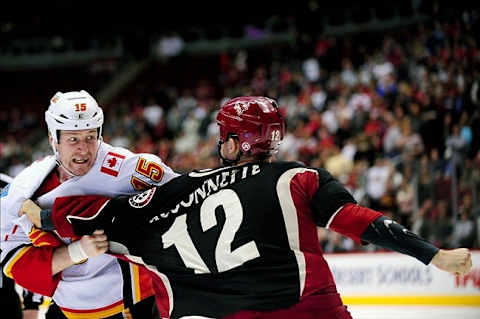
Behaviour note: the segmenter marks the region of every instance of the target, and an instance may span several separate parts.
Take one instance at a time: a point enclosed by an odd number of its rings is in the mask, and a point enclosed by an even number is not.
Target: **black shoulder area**
[[[295,168],[303,168],[317,171],[318,173],[320,185],[327,183],[334,179],[332,175],[326,170],[324,168],[310,167],[305,166],[303,163],[299,162],[289,161],[291,162],[283,161],[273,162],[272,165],[274,168],[279,170],[284,171]]]
[[[330,182],[336,179],[328,172],[328,171],[323,168],[314,168],[319,174],[319,184],[322,185]]]
[[[307,168],[304,164],[300,162],[290,161],[277,161],[272,163],[272,167],[273,167],[280,170],[286,170],[294,168]]]

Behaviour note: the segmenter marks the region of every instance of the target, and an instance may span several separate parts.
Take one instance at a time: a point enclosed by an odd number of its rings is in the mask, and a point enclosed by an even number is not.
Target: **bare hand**
[[[29,199],[28,199],[24,201],[18,214],[20,216],[24,214],[28,217],[28,218],[37,228],[41,228],[41,209],[36,203]]]
[[[447,250],[440,249],[438,253],[434,257],[431,262],[435,266],[440,269],[456,275],[464,275],[468,273],[472,267],[471,253],[468,249],[464,248],[457,248],[459,249]]]
[[[91,235],[85,235],[80,239],[81,245],[85,253],[90,257],[94,257],[100,255],[104,253],[108,250],[109,245],[108,243],[107,236],[105,235],[103,230],[97,230]]]

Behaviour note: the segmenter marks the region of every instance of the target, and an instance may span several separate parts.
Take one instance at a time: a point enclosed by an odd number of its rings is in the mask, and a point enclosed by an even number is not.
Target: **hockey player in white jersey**
[[[24,199],[32,198],[43,208],[50,208],[57,196],[96,194],[110,197],[133,194],[155,185],[161,185],[178,175],[153,154],[135,154],[124,148],[113,147],[102,141],[103,112],[91,95],[82,90],[78,92],[58,93],[51,99],[45,118],[48,126],[49,138],[54,154],[33,163],[18,175],[1,193],[1,258],[4,273],[26,289],[52,298],[67,318],[152,318],[153,291],[145,269],[122,261],[104,253],[108,248],[97,244],[95,237],[85,236],[78,238],[59,238],[55,234],[37,229],[25,216],[17,217]]]

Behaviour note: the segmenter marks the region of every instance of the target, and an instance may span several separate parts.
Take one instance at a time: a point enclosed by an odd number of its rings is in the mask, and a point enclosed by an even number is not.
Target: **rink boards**
[[[350,305],[440,305],[463,306],[480,306],[480,251],[474,251],[472,255],[473,267],[470,273],[462,277],[452,275],[439,270],[433,266],[425,266],[414,258],[396,253],[365,253],[329,254],[325,255],[334,275],[338,289],[343,298],[345,304]]]

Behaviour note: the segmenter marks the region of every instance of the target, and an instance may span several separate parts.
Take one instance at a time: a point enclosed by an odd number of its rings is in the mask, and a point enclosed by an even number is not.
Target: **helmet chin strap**
[[[63,165],[59,159],[57,157],[56,162],[59,167],[60,168],[64,170],[69,176],[69,178],[73,177],[77,177],[80,175],[77,175],[70,171],[67,167]]]
[[[54,145],[52,145],[55,154],[57,166],[58,164],[59,168],[61,168],[68,174],[70,178],[73,177],[78,177],[82,175],[79,175],[75,174],[68,169],[60,160],[58,151]],[[94,161],[95,161],[97,157],[99,148],[101,143],[103,142],[103,138],[101,136],[98,138],[98,142],[97,149],[95,154]]]

